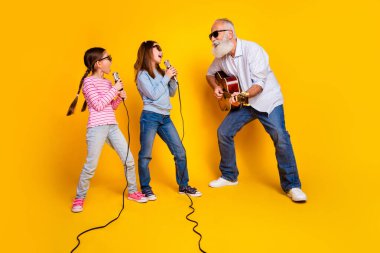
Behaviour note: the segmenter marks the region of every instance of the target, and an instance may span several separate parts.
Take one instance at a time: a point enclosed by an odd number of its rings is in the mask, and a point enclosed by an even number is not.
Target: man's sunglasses
[[[209,38],[211,41],[212,37],[217,38],[219,36],[219,32],[230,31],[232,30],[229,29],[225,29],[227,30],[217,30],[209,34]]]
[[[158,51],[162,52],[162,48],[157,44],[152,46],[154,47],[152,48],[156,48]]]
[[[106,59],[110,61],[111,63],[112,61],[112,56],[110,55],[107,56],[102,58],[97,61],[101,61]]]

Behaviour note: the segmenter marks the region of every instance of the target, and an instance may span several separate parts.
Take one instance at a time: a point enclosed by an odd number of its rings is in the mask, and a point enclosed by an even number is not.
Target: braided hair
[[[85,73],[81,79],[77,93],[75,98],[68,109],[67,116],[73,115],[78,99],[84,80],[90,73],[94,71],[94,67],[97,61],[101,59],[105,50],[104,48],[96,47],[88,49],[85,53],[84,58],[84,63],[87,68]],[[85,101],[82,107],[81,112],[85,111],[87,106],[87,102]]]

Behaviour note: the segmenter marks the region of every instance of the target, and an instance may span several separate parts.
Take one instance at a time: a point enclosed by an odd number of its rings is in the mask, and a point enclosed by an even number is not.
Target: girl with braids
[[[176,82],[171,78],[177,74],[176,68],[171,67],[164,72],[160,67],[161,60],[163,55],[162,50],[158,43],[154,41],[145,41],[140,45],[134,67],[135,71],[135,80],[144,105],[140,120],[140,140],[141,148],[139,154],[138,168],[142,193],[150,200],[155,200],[156,197],[150,186],[150,174],[148,166],[152,158],[151,156],[153,143],[156,133],[160,136],[163,141],[167,144],[174,157],[176,170],[176,180],[179,187],[179,193],[194,196],[201,196],[201,193],[195,188],[188,185],[189,178],[188,174],[187,165],[186,153],[175,127],[170,117],[170,110],[172,107],[169,98],[174,96],[178,86]]]
[[[142,203],[147,201],[144,195],[137,191],[134,160],[128,144],[118,126],[115,116],[114,110],[116,110],[121,101],[126,98],[126,94],[123,88],[123,84],[119,79],[113,87],[110,80],[104,78],[104,74],[109,74],[112,59],[105,49],[96,47],[87,50],[84,56],[84,62],[87,69],[85,75],[82,77],[76,99],[77,99],[83,83],[83,93],[86,101],[81,111],[85,110],[87,102],[89,109],[89,115],[86,138],[87,144],[87,158],[82,170],[77,188],[76,195],[72,205],[72,212],[81,212],[83,209],[83,203],[89,188],[90,179],[93,177],[103,145],[106,142],[116,151],[123,163],[125,174],[128,184],[128,199]],[[69,110],[68,115],[72,114],[76,104],[75,99]]]

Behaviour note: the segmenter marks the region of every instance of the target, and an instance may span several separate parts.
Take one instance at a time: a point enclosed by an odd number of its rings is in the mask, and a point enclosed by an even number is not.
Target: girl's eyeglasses
[[[159,51],[161,52],[162,50],[162,48],[157,44],[152,46],[154,47],[152,48],[155,48]]]
[[[112,61],[112,56],[110,55],[107,56],[102,58],[97,61],[101,61],[106,59],[110,61],[111,63]]]
[[[212,37],[217,38],[219,36],[219,32],[230,31],[232,30],[228,29],[225,29],[227,30],[217,30],[213,32],[210,34],[209,33],[209,38],[211,41]]]

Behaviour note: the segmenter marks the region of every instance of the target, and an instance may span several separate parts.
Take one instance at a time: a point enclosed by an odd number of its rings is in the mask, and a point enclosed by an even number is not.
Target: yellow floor
[[[334,170],[315,161],[302,162],[301,178],[309,200],[304,204],[295,204],[280,191],[274,157],[266,166],[261,165],[241,168],[239,181],[239,185],[215,189],[207,187],[207,183],[218,175],[217,169],[206,165],[190,171],[191,183],[204,193],[202,197],[193,199],[196,210],[192,217],[199,222],[198,231],[204,236],[200,246],[207,252],[374,252],[380,225],[378,217],[377,193],[375,178],[362,178],[355,188],[348,187],[352,184],[339,179],[339,170]],[[114,168],[100,165],[93,181],[82,213],[75,214],[70,211],[71,200],[74,194],[77,174],[81,169],[51,173],[51,177],[43,177],[33,182],[31,180],[18,196],[17,204],[22,206],[14,210],[9,209],[5,211],[10,217],[6,219],[3,237],[9,252],[69,252],[76,244],[76,235],[86,229],[105,224],[119,212],[124,181],[120,166]],[[198,236],[192,232],[192,224],[184,218],[190,212],[188,197],[178,194],[174,179],[174,164],[168,164],[152,171],[152,187],[158,197],[157,201],[141,204],[125,199],[125,209],[120,218],[107,228],[91,232],[81,237],[81,244],[75,252],[198,252]],[[107,147],[102,158],[106,156],[115,159],[116,155]],[[158,158],[152,162],[152,168],[158,166],[160,162]],[[198,164],[190,159],[189,164]],[[157,141],[157,146],[162,145],[161,141]]]

